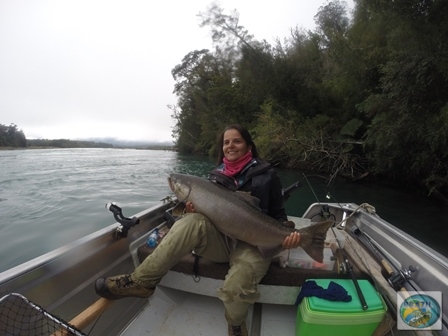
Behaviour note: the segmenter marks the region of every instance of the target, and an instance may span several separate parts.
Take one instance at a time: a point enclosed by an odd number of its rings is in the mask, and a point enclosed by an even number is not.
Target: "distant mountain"
[[[31,147],[45,147],[68,148],[124,148],[147,149],[151,149],[174,150],[174,143],[167,141],[163,142],[147,141],[123,140],[114,138],[106,138],[108,137],[101,138],[97,137],[95,138],[60,139],[26,139],[26,146]]]
[[[98,142],[111,144],[115,146],[122,147],[169,147],[174,146],[174,143],[169,141],[162,142],[150,141],[127,140],[119,139],[109,137],[106,137],[102,138],[90,138],[78,139],[76,140],[89,141]]]

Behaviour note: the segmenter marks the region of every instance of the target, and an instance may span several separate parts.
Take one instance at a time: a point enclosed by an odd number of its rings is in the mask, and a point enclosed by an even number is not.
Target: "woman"
[[[256,302],[259,297],[258,284],[267,272],[272,259],[264,259],[256,247],[240,241],[235,241],[219,232],[207,217],[194,212],[194,204],[187,202],[186,207],[187,214],[175,223],[159,245],[132,274],[96,279],[95,290],[99,295],[108,299],[118,299],[131,296],[146,298],[153,294],[156,286],[167,272],[184,256],[194,250],[196,254],[216,262],[229,262],[230,268],[223,285],[218,291],[218,296],[224,303],[229,335],[248,335],[245,322],[250,304]],[[219,159],[220,165],[210,173],[209,179],[230,189],[249,192],[260,200],[259,206],[263,212],[280,221],[286,222],[287,218],[282,203],[281,184],[274,170],[265,162],[259,159],[256,147],[247,129],[236,124],[227,127],[220,136],[218,141],[220,150]],[[298,247],[301,237],[296,231],[289,236],[282,242],[285,249]]]

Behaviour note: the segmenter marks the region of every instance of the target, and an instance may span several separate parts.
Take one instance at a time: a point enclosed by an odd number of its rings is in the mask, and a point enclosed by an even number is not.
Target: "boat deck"
[[[229,266],[200,260],[198,270],[194,270],[194,256],[188,255],[164,276],[154,295],[148,299],[128,298],[109,303],[99,298],[91,286],[98,277],[129,273],[151,252],[141,248],[153,228],[166,226],[169,218],[166,213],[176,204],[171,198],[136,215],[140,222],[125,239],[117,239],[118,222],[0,274],[0,294],[19,293],[54,316],[59,316],[90,336],[119,335],[127,336],[152,335],[174,336],[181,335],[227,335],[227,328],[223,304],[216,296],[216,289],[221,287]],[[392,274],[374,259],[379,250],[382,261],[387,261],[395,271],[407,271],[406,266],[415,270],[405,284],[407,290],[432,291],[448,292],[448,260],[412,237],[404,233],[374,214],[370,214],[353,204],[327,204],[337,222],[345,220],[345,230],[335,230],[342,247],[348,256],[358,279],[366,278],[373,281],[387,304],[392,316],[380,324],[382,334],[389,334],[400,335],[407,331],[397,332],[393,318],[396,313],[396,292],[386,279]],[[293,264],[298,267],[283,268],[273,263],[259,286],[260,300],[251,306],[246,322],[251,336],[270,335],[295,335],[296,309],[294,304],[302,284],[308,279],[319,279],[350,278],[342,269],[340,250],[333,250],[334,264],[327,262],[328,267],[316,269],[314,263]],[[303,221],[319,217],[323,205],[315,203],[304,214]],[[443,300],[443,329],[437,334],[448,336],[446,311],[448,300]],[[335,245],[333,234],[327,237],[330,248]],[[290,260],[302,260],[302,255],[296,256]],[[363,234],[357,235],[355,228]],[[84,318],[81,322],[79,316]]]
[[[224,306],[218,298],[195,294],[160,286],[136,318],[120,336],[152,335],[177,336],[205,335],[227,336],[227,323],[224,317]],[[291,305],[263,304],[257,303],[251,306],[248,317],[246,321],[250,335],[268,336],[291,335],[295,334],[296,307]]]

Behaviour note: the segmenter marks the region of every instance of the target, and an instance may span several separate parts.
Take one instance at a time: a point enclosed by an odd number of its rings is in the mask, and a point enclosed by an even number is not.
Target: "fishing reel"
[[[411,277],[411,273],[415,272],[417,270],[411,265],[410,264],[409,269],[401,269],[391,274],[391,275],[387,280],[392,287],[396,290],[398,291],[399,290],[403,287],[404,283],[408,281]]]
[[[340,261],[338,258],[336,259],[338,267],[337,270],[338,268],[338,273],[341,274],[346,274],[348,273],[348,269],[346,264],[344,263],[346,262],[340,262]]]
[[[328,204],[321,204],[321,211],[316,215],[319,215],[321,218],[321,220],[330,220],[332,217],[335,222],[336,220],[336,218],[334,214],[332,213],[331,212],[329,207]]]
[[[136,217],[128,218],[123,216],[121,208],[113,202],[114,203],[107,203],[105,207],[110,211],[112,212],[116,221],[121,224],[113,233],[113,235],[115,239],[126,238],[128,234],[129,229],[134,226],[138,224],[139,224],[140,220]]]

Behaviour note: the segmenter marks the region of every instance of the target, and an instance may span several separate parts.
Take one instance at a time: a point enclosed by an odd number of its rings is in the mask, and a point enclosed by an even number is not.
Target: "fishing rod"
[[[364,296],[358,282],[352,267],[349,261],[347,256],[344,251],[336,234],[333,227],[331,227],[332,231],[334,235],[344,260],[345,265],[347,270],[351,277],[360,300],[361,304],[363,310],[367,310],[368,306]]]
[[[387,256],[377,250],[370,237],[353,222],[353,225],[351,229],[351,233],[361,242],[360,233],[364,240],[368,242],[362,245],[369,249],[376,258],[387,272],[389,276],[387,280],[393,289],[397,291],[401,291],[405,290],[404,285],[407,281],[409,285],[415,289],[414,285],[410,283],[411,274],[417,270],[410,264],[409,269],[400,269],[397,267],[392,267],[393,263],[387,260]],[[335,197],[328,192],[326,198],[328,199],[332,198],[339,206],[342,210],[343,209],[342,205],[337,201]]]
[[[295,189],[303,186],[303,184],[301,181],[297,181],[287,187],[282,189],[282,198],[283,202],[287,202],[286,201],[291,195],[292,191],[296,190]]]
[[[381,248],[376,249],[375,242],[365,232],[358,227],[355,221],[352,221],[351,233],[356,239],[355,243],[359,242],[359,248],[363,248],[367,250],[368,254],[373,264],[377,259],[377,263],[380,269],[384,268],[388,274],[390,278],[384,277],[384,274],[379,273],[378,276],[383,275],[384,284],[381,280],[374,275],[374,270],[371,270],[366,261],[366,256],[361,257],[358,253],[354,246],[351,246],[353,250],[357,255],[359,259],[363,262],[366,269],[374,281],[378,291],[383,293],[383,297],[387,306],[396,313],[398,309],[395,297],[390,296],[389,290],[385,286],[389,285],[395,294],[396,293],[403,298],[410,297],[407,287],[411,287],[411,290],[418,292],[422,291],[419,287],[411,278],[411,273],[417,270],[411,265],[408,270],[404,269],[399,269],[392,261],[391,263],[396,270],[395,271],[389,263],[387,254],[381,251]],[[369,213],[375,213],[374,208],[366,203],[363,203],[348,216],[343,219],[341,223],[346,221],[356,213],[358,209],[362,208]],[[426,336],[433,335],[432,333],[422,330],[417,330],[414,334],[421,336]],[[333,197],[333,198],[338,204],[341,210],[345,211],[339,202]],[[377,258],[374,259],[369,255],[371,254]],[[367,243],[362,241],[361,237],[367,241]],[[328,192],[327,198],[332,197]],[[346,241],[351,245],[350,239]],[[417,308],[421,313],[421,309],[417,307]]]
[[[386,290],[380,285],[378,283],[370,268],[366,266],[366,270],[370,275],[375,284],[375,286],[379,292],[383,293],[383,297],[388,308],[396,313],[397,311],[396,301],[390,298]],[[340,209],[344,211],[342,218],[342,221],[337,225],[343,227],[345,226],[345,222],[357,212],[359,208],[366,208],[366,204],[361,204],[358,208],[354,210],[352,214],[348,216],[346,215],[345,208],[328,192],[326,196],[327,199],[332,199],[338,204]],[[381,262],[382,257],[379,253],[377,256],[377,263],[379,260],[379,265],[383,265],[386,270],[391,269],[391,267],[387,268],[386,269],[387,261]],[[370,250],[367,245],[360,240],[359,234],[354,234],[356,238],[362,245]],[[324,205],[324,211],[329,214],[330,214],[328,207],[328,205]],[[369,212],[375,212],[374,208],[370,206],[373,209],[367,208],[366,210]],[[394,289],[388,278],[387,283]],[[366,236],[366,234],[358,228],[358,231]],[[365,257],[361,258],[358,254],[358,256],[362,261]],[[349,246],[352,243],[348,240]],[[403,293],[404,288],[400,289]],[[331,216],[336,217],[332,213]],[[356,226],[355,222],[352,224]],[[352,247],[354,252],[356,250]],[[371,248],[374,248],[373,244]],[[353,234],[353,227],[352,232]]]
[[[421,288],[411,279],[411,274],[417,270],[411,264],[408,269],[401,269],[397,267],[391,262],[388,261],[388,256],[377,249],[370,237],[353,222],[351,230],[352,235],[356,238],[356,240],[374,256],[380,266],[385,269],[389,277],[384,277],[391,288],[396,292],[400,292],[402,297],[409,297],[408,287],[417,292],[422,292]],[[383,296],[388,307],[393,311],[397,312],[397,302],[387,295],[387,289]],[[378,290],[381,291],[378,287],[382,287],[378,285],[374,275],[372,275],[370,268],[366,267],[376,285]],[[418,331],[418,335],[424,336],[429,335],[422,331]],[[365,257],[358,256],[365,264]],[[334,197],[333,198],[338,204],[341,209],[344,209]],[[331,196],[328,192],[327,199]],[[350,215],[344,220],[346,220],[352,216]],[[354,213],[358,210],[356,209],[353,213]],[[366,204],[362,204],[361,207]]]
[[[346,270],[350,275],[355,287],[358,296],[363,310],[367,310],[368,306],[366,300],[357,280],[356,276],[346,254],[343,249],[341,244],[334,230],[332,225],[331,229],[338,245],[343,258]],[[303,174],[310,188],[318,202],[321,208],[322,216],[329,216],[324,218],[328,219],[331,215],[328,208],[328,205],[324,208],[318,199],[305,174]]]
[[[386,256],[377,249],[373,243],[368,235],[364,232],[355,224],[354,225],[351,230],[352,234],[360,241],[364,240],[368,243],[363,245],[367,247],[381,264],[384,268],[389,276],[387,280],[393,289],[394,288],[396,291],[404,289],[404,285],[407,281],[411,287],[415,286],[408,281],[411,279],[411,274],[417,270],[411,264],[408,269],[400,269],[394,266],[391,266],[392,263],[388,261]],[[362,238],[358,236],[361,234]]]

